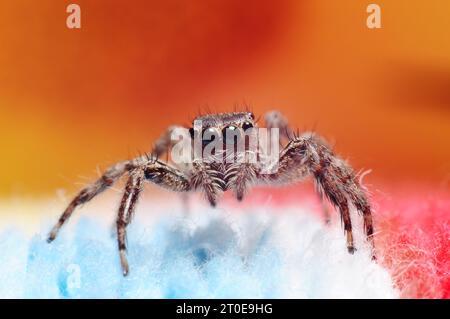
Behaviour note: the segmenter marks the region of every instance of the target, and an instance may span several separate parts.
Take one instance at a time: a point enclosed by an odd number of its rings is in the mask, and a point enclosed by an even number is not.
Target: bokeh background
[[[404,296],[448,297],[450,293],[448,228],[450,207],[449,193],[450,165],[450,2],[443,0],[417,0],[373,1],[382,7],[382,29],[367,29],[366,24],[368,1],[354,0],[204,1],[94,0],[60,1],[0,0],[0,199],[53,197],[60,188],[71,194],[98,175],[97,168],[102,169],[115,162],[151,149],[152,143],[169,124],[188,124],[200,110],[227,111],[248,106],[258,115],[276,107],[285,113],[294,127],[307,130],[314,129],[330,140],[338,151],[357,169],[373,170],[364,180],[369,186],[378,210],[378,229],[385,230],[379,241],[391,258],[386,263],[400,287],[405,286]],[[66,28],[66,6],[74,1],[81,6],[82,27],[79,31]],[[430,235],[412,233],[413,226]],[[13,211],[21,215],[21,208]]]
[[[52,194],[58,188],[77,190],[74,180],[81,176],[97,176],[95,169],[150,149],[153,141],[165,127],[173,123],[188,124],[198,111],[207,108],[220,111],[232,110],[235,105],[248,105],[259,115],[272,108],[283,110],[296,128],[315,129],[333,142],[338,152],[348,158],[357,169],[371,169],[370,182],[419,182],[448,186],[450,164],[450,2],[441,0],[375,1],[382,7],[382,29],[367,29],[366,22],[368,1],[263,1],[160,1],[78,0],[82,13],[82,30],[71,30],[66,27],[66,7],[71,1],[40,0],[38,4],[31,0],[0,1],[0,136],[1,145],[0,168],[0,196]]]

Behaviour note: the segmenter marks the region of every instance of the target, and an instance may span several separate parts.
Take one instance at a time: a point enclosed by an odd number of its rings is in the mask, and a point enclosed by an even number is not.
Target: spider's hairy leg
[[[153,160],[143,166],[145,179],[159,186],[172,191],[179,192],[186,192],[191,190],[191,185],[189,177],[186,174],[179,170],[170,166],[167,164],[158,160]]]
[[[361,186],[351,168],[346,162],[334,154],[324,140],[312,134],[308,133],[292,140],[281,153],[278,172],[270,178],[287,182],[297,180],[307,175],[312,175],[318,188],[329,200],[333,205],[339,209],[347,238],[347,245],[349,253],[353,253],[355,249],[353,241],[352,227],[348,201],[351,201],[356,208],[364,216],[364,228],[367,238],[374,249],[373,234],[373,226],[371,210],[365,191]]]
[[[125,187],[125,190],[121,202],[119,209],[116,223],[117,227],[118,245],[119,253],[123,274],[125,277],[128,273],[129,269],[128,262],[126,256],[126,228],[131,221],[134,213],[136,204],[143,187],[144,173],[143,169],[140,168],[130,172],[130,176]]]
[[[290,126],[286,117],[279,110],[273,110],[266,113],[264,117],[265,121],[266,128],[270,129],[271,128],[277,128],[280,130],[279,133],[281,137],[288,141],[293,138],[296,134]],[[323,194],[320,194],[320,188],[319,191],[319,198],[321,205],[321,207],[326,223],[330,223],[330,217],[329,210],[324,200]]]
[[[148,162],[138,167],[131,171],[119,209],[117,221],[117,226],[118,246],[123,275],[126,276],[129,271],[129,267],[126,255],[126,228],[131,222],[135,209],[136,203],[143,188],[143,182],[146,180],[169,190],[180,192],[186,192],[190,190],[190,184],[188,178],[182,173],[176,169],[171,167],[164,163],[150,158]]]
[[[358,211],[358,212],[362,214],[364,219],[364,230],[368,240],[372,247],[372,259],[375,260],[376,258],[375,249],[374,234],[374,230],[372,214],[370,205],[368,199],[364,190],[360,184],[357,180],[353,174],[353,185],[350,186],[350,190],[348,191],[351,201]]]
[[[47,240],[48,242],[52,242],[56,237],[60,229],[72,214],[76,208],[80,205],[89,201],[97,195],[105,190],[109,187],[113,185],[124,173],[130,169],[130,166],[132,166],[131,161],[125,161],[116,164],[105,171],[105,172],[97,181],[85,188],[71,201],[69,205],[60,217],[58,221],[51,231]]]

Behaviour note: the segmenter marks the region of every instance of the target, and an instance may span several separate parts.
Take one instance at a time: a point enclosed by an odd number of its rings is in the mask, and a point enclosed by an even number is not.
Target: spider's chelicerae
[[[214,207],[222,192],[232,190],[238,200],[242,200],[247,190],[255,184],[277,185],[297,182],[308,176],[313,176],[320,197],[326,197],[339,211],[345,230],[348,252],[352,254],[355,250],[349,208],[352,204],[364,218],[364,231],[373,248],[373,226],[371,210],[365,190],[360,184],[355,174],[349,165],[335,154],[323,139],[312,133],[293,134],[285,117],[277,111],[271,111],[265,115],[265,128],[270,129],[279,129],[280,141],[285,145],[277,155],[277,169],[268,173],[265,161],[259,161],[263,156],[258,150],[250,150],[248,141],[244,143],[244,149],[235,149],[234,157],[240,153],[256,153],[256,161],[229,161],[228,148],[224,147],[221,151],[216,150],[206,154],[202,152],[200,157],[192,156],[192,161],[170,164],[158,159],[162,155],[169,152],[174,145],[173,132],[181,128],[176,126],[169,127],[165,133],[156,141],[151,156],[140,156],[134,159],[118,163],[107,170],[96,182],[82,190],[70,203],[53,228],[48,239],[49,243],[55,239],[59,230],[79,205],[87,202],[111,186],[124,174],[128,173],[128,179],[118,212],[117,223],[118,246],[123,274],[127,276],[129,269],[126,254],[126,227],[131,222],[136,203],[143,188],[143,182],[148,181],[170,190],[178,192],[202,191],[210,204]],[[254,116],[251,112],[232,112],[234,113],[210,114],[197,117],[195,121],[201,121],[202,127],[200,138],[200,147],[203,152],[213,141],[225,146],[234,143],[241,138],[245,139],[247,130],[254,132],[257,126]],[[189,143],[194,144],[199,131],[193,126],[189,131]]]

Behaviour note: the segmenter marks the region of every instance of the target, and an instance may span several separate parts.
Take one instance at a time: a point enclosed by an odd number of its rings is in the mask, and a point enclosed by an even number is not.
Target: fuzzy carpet
[[[272,197],[265,192],[256,193],[246,204],[236,204],[226,200],[216,209],[211,209],[195,198],[191,198],[189,209],[184,209],[178,197],[169,196],[156,201],[145,196],[139,203],[135,219],[128,229],[128,254],[130,265],[130,275],[124,279],[121,274],[113,225],[118,196],[106,196],[81,208],[64,228],[54,243],[46,244],[45,237],[66,201],[19,201],[0,205],[2,211],[9,211],[14,218],[5,218],[0,229],[0,297],[5,298],[301,298],[385,298],[410,297],[449,298],[449,201],[445,198],[414,201],[409,198],[397,199],[378,199],[376,211],[378,262],[370,261],[368,248],[363,240],[359,215],[352,215],[358,251],[352,256],[347,253],[342,228],[335,213],[331,225],[324,225],[319,206],[312,196],[306,195],[294,205],[292,198],[281,204],[283,195]],[[33,217],[19,215],[27,209]]]

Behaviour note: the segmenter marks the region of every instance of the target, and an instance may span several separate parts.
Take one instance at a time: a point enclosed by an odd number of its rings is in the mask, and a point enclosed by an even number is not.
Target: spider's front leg
[[[145,157],[145,156],[138,158],[133,160],[120,162],[111,167],[95,182],[82,190],[72,201],[60,217],[56,225],[52,229],[47,240],[48,242],[52,242],[56,237],[60,229],[71,216],[77,207],[89,201],[110,187],[123,175],[128,171],[135,171],[137,163],[142,161]],[[173,144],[171,137],[172,132],[179,126],[170,126],[155,143],[152,153],[158,157],[163,154],[168,152]]]
[[[146,180],[170,190],[180,192],[186,192],[190,190],[190,183],[188,177],[179,171],[158,160],[151,159],[146,163],[140,165],[130,172],[130,176],[127,182],[120,206],[117,219],[117,226],[118,246],[122,270],[125,277],[128,273],[129,269],[126,253],[126,228],[130,223],[136,207],[136,203],[143,188],[143,182]]]
[[[52,242],[56,237],[59,231],[64,224],[70,217],[76,208],[81,205],[89,201],[96,196],[105,190],[110,187],[126,172],[131,169],[132,165],[132,161],[125,161],[114,165],[107,170],[105,172],[97,181],[85,188],[71,201],[69,205],[60,217],[58,221],[51,231],[47,240],[48,242]]]
[[[364,190],[359,183],[351,167],[343,160],[336,156],[322,139],[310,133],[301,136],[290,141],[284,150],[280,154],[277,173],[266,177],[269,182],[293,182],[301,179],[307,175],[313,175],[318,188],[340,212],[341,218],[347,238],[347,248],[351,254],[355,250],[352,231],[352,226],[349,209],[349,200],[363,216],[364,220],[364,229],[368,240],[371,244],[373,249],[372,255],[375,259],[373,235],[373,224],[371,210],[366,194]]]
[[[281,137],[285,142],[290,140],[294,135],[292,128],[290,126],[286,116],[283,115],[279,110],[273,110],[266,113],[264,117],[265,123],[266,128],[270,129],[275,128],[279,128],[279,133]],[[318,196],[317,196],[321,206],[322,211],[326,224],[329,224],[331,219],[327,204],[324,200],[323,194],[321,193],[319,188]]]

